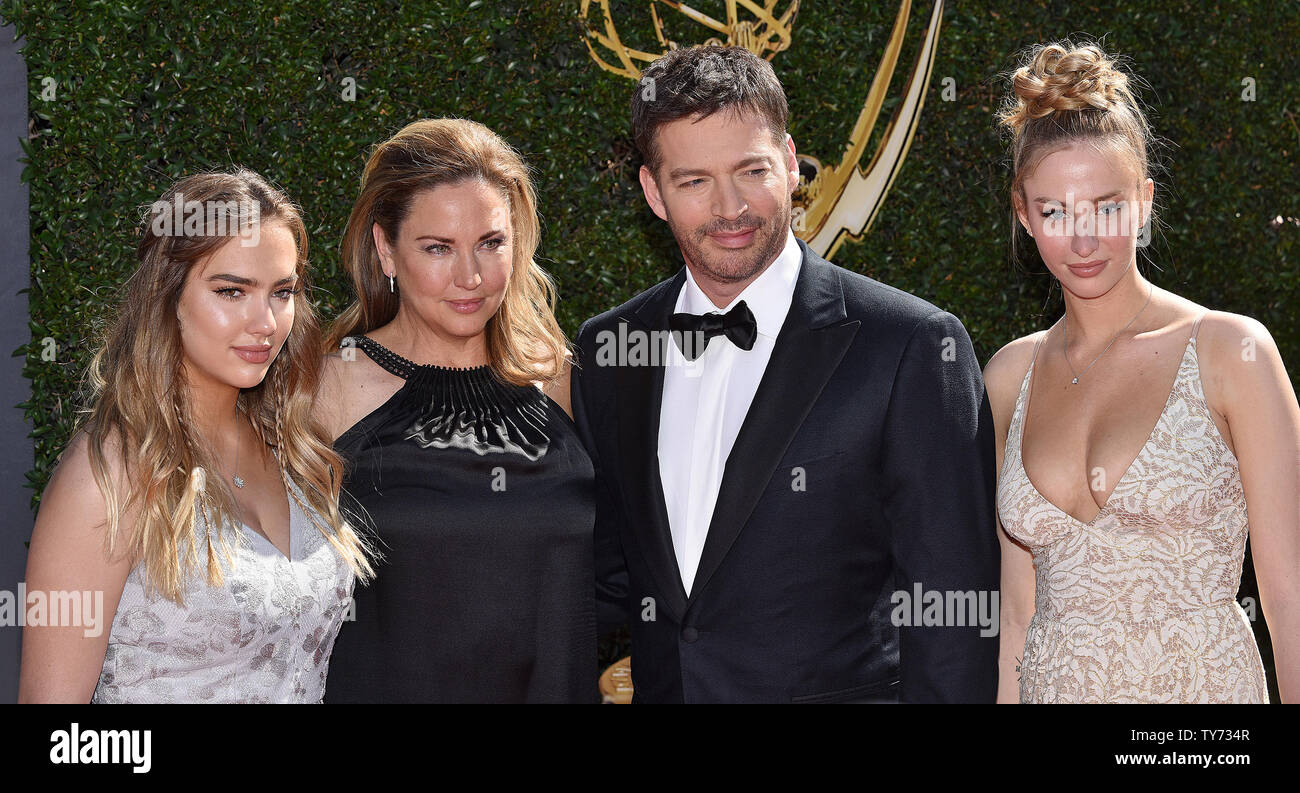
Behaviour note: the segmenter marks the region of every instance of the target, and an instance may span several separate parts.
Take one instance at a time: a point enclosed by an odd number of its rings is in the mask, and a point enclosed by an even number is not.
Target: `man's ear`
[[[786,162],[789,192],[793,193],[797,188],[799,180],[800,174],[796,152],[796,148],[791,136],[787,133],[785,137],[786,151]]]
[[[1031,237],[1033,237],[1033,233],[1029,223],[1023,197],[1017,192],[1012,195],[1014,211],[1019,221],[1026,232]]]
[[[648,166],[642,165],[639,171],[639,178],[645,198],[653,212],[662,220],[667,221],[666,208],[654,176]]]

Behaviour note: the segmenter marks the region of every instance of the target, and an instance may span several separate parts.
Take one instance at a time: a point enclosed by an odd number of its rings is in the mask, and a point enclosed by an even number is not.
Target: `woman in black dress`
[[[382,556],[372,585],[357,588],[355,621],[345,622],[334,647],[327,702],[577,702],[597,700],[593,576],[594,472],[570,419],[567,343],[554,317],[552,282],[532,259],[540,236],[533,188],[520,155],[486,127],[466,120],[440,119],[414,122],[371,153],[341,247],[359,299],[335,322],[327,342],[326,371],[318,404],[345,464],[342,507],[375,533]]]

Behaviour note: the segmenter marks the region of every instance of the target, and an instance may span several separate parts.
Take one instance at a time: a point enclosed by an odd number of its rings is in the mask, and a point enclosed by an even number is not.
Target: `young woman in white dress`
[[[26,702],[321,701],[332,642],[347,612],[354,579],[371,575],[364,543],[341,518],[337,505],[341,465],[314,416],[321,334],[309,300],[305,228],[294,204],[255,173],[241,169],[233,173],[202,173],[181,180],[163,195],[144,220],[138,268],[123,290],[122,302],[87,373],[90,407],[44,491],[28,554],[27,593],[88,593],[99,614],[82,614],[80,620],[29,620],[24,633],[19,699]]]

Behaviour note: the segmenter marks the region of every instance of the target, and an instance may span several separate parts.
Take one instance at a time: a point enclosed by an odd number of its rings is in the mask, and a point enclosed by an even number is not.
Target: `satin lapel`
[[[616,370],[619,448],[625,473],[623,490],[627,517],[635,532],[658,591],[668,598],[667,606],[674,617],[680,619],[685,611],[686,595],[675,555],[660,473],[657,448],[664,377],[664,349],[651,350],[648,365],[620,365]],[[637,311],[622,317],[628,334],[668,330],[668,320],[685,279],[684,268],[675,278],[661,285],[657,294],[650,295]],[[648,350],[665,337],[652,335]],[[620,345],[626,352],[627,346],[621,338]]]
[[[800,241],[804,256],[789,313],[776,341],[772,354],[729,456],[689,602],[702,592],[748,520],[783,455],[852,342],[860,325],[859,321],[846,322],[843,294],[837,270],[812,252]]]

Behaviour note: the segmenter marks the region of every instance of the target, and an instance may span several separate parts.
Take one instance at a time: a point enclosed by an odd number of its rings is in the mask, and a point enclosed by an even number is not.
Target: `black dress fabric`
[[[325,702],[595,702],[598,698],[593,580],[594,470],[568,415],[535,387],[505,385],[485,366],[466,370],[414,365],[365,336],[356,336],[356,347],[406,382],[389,400],[346,431],[334,445],[346,463],[341,507],[354,527],[371,531],[383,556],[373,582],[355,589],[355,620],[343,622],[330,662]]]

